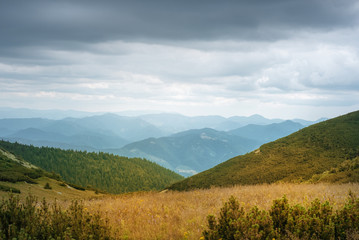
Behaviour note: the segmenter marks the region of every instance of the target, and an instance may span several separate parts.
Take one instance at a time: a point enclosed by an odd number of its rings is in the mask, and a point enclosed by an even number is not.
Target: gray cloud
[[[347,27],[356,26],[358,22],[358,16],[354,10],[356,2],[351,0],[345,1],[331,0],[327,1],[313,0],[295,1],[291,0],[259,1],[217,1],[213,0],[199,1],[166,1],[162,0],[150,1],[57,1],[35,0],[30,2],[24,1],[1,1],[0,6],[0,27],[3,33],[0,42],[2,46],[32,44],[30,45],[45,44],[66,46],[66,42],[98,42],[117,39],[142,41],[151,40],[234,39],[254,39],[271,40],[286,37],[291,33],[282,30],[299,29],[313,29],[324,31],[338,27]]]
[[[20,1],[0,1],[0,102],[5,106],[34,106],[42,108],[70,108],[74,106],[83,110],[98,108],[102,110],[133,110],[145,109],[178,111],[189,114],[217,114],[233,115],[239,112],[251,114],[264,112],[269,116],[279,111],[289,114],[295,114],[295,109],[304,116],[315,117],[306,112],[312,111],[316,114],[325,113],[312,109],[321,107],[327,110],[331,105],[337,114],[340,106],[344,110],[357,108],[359,100],[359,46],[357,42],[359,35],[359,4],[355,1],[324,0],[222,1],[211,0],[189,1],[160,0],[150,1],[72,1],[18,0]]]

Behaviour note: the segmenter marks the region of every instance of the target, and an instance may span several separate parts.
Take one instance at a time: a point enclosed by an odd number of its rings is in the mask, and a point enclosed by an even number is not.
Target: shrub
[[[322,203],[317,199],[313,201],[307,209],[299,205],[290,206],[286,197],[273,201],[273,205],[269,211],[260,211],[255,205],[249,212],[245,212],[233,196],[228,200],[221,209],[218,220],[212,215],[208,216],[208,229],[203,232],[204,238],[209,240],[220,239],[281,239],[352,239],[352,236],[357,236],[359,232],[359,200],[354,195],[350,193],[347,201],[343,208],[334,212],[332,207],[328,201]]]
[[[229,201],[225,203],[220,213],[220,218],[218,219],[218,223],[213,215],[208,216],[208,224],[209,230],[203,231],[204,238],[209,240],[222,239],[234,240],[235,239],[271,239],[278,236],[273,227],[273,222],[269,214],[265,211],[261,211],[256,207],[254,207],[247,213],[240,207],[238,201],[232,196]]]
[[[48,182],[47,182],[44,187],[44,189],[52,189],[52,188]]]
[[[34,196],[28,196],[25,202],[21,203],[18,197],[11,195],[8,200],[3,200],[0,204],[0,239],[82,239],[111,239],[110,233],[110,229],[107,222],[100,217],[99,213],[91,214],[83,207],[82,203],[74,201],[67,210],[63,211],[56,202],[51,205],[47,203],[45,199],[39,204]]]
[[[11,187],[0,185],[0,191],[9,192],[16,193],[20,193],[22,192],[18,189]]]
[[[7,172],[0,172],[0,181],[12,182],[13,183],[24,181],[31,184],[35,184],[38,183],[29,177],[19,172],[9,171]]]

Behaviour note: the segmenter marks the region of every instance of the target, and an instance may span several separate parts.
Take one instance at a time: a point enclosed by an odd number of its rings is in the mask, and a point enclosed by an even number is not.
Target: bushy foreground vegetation
[[[17,193],[21,193],[21,191],[19,189],[15,188],[2,185],[0,185],[0,191],[8,192]]]
[[[225,203],[233,195],[239,205],[239,209],[243,209],[245,216],[249,216],[253,212],[266,213],[269,217],[274,205],[272,200],[277,199],[276,203],[277,215],[288,213],[297,206],[303,206],[302,211],[307,217],[313,204],[324,210],[312,210],[326,212],[328,206],[332,207],[332,214],[342,213],[348,217],[354,212],[353,208],[349,208],[347,197],[350,189],[354,194],[359,195],[359,184],[287,184],[281,184],[246,186],[240,186],[228,188],[214,188],[206,190],[199,190],[184,192],[144,192],[124,194],[116,196],[109,195],[98,198],[86,200],[80,203],[73,201],[64,200],[49,204],[43,201],[38,203],[33,197],[23,198],[17,194],[8,200],[0,201],[1,231],[0,239],[31,239],[51,239],[50,235],[55,239],[78,239],[95,239],[132,239],[151,240],[155,239],[190,240],[204,239],[203,231],[209,231],[207,215],[215,214],[219,216]],[[304,221],[306,227],[314,226],[312,222]],[[356,233],[349,231],[353,239],[358,239]],[[300,238],[293,233],[289,238],[295,240]],[[57,188],[55,181],[51,181],[50,186]],[[257,217],[247,223],[259,221]],[[253,206],[257,206],[258,211],[252,211]],[[286,195],[287,203],[283,200],[282,195]],[[45,182],[40,179],[41,189]],[[350,239],[348,234],[345,239]],[[22,199],[19,203],[18,198]],[[295,221],[302,219],[296,218]]]
[[[210,240],[225,239],[229,240],[244,239],[256,239],[260,240],[273,239],[350,239],[354,236],[359,237],[359,200],[350,192],[347,202],[340,210],[333,211],[333,206],[327,201],[323,203],[316,199],[306,208],[298,204],[293,206],[289,205],[288,200],[285,196],[282,199],[274,200],[272,207],[269,211],[261,210],[255,205],[248,213],[240,205],[237,199],[233,196],[226,202],[221,210],[218,220],[212,215],[208,215],[208,230],[203,232],[205,239]]]
[[[160,190],[172,183],[182,179],[183,177],[152,162],[143,159],[122,157],[111,154],[103,153],[86,152],[71,150],[63,150],[54,148],[29,146],[16,143],[12,143],[4,141],[0,141],[0,147],[22,159],[43,169],[50,172],[57,172],[67,182],[72,183],[84,188],[89,186],[106,191],[110,193],[121,193],[139,191]]]
[[[75,201],[64,211],[57,203],[49,204],[44,200],[39,203],[36,198],[32,196],[28,196],[23,204],[18,197],[11,195],[9,199],[0,201],[0,239],[17,239],[21,240],[40,239],[76,239],[80,240],[95,239],[112,239],[109,224],[103,219],[99,213],[91,213],[86,210],[82,203]]]
[[[359,196],[359,184],[292,184],[284,183],[282,184],[268,184],[249,186],[240,186],[225,188],[215,188],[203,190],[198,190],[182,192],[171,191],[163,192],[148,192],[125,194],[116,196],[106,197],[84,202],[85,206],[93,211],[99,211],[103,214],[108,216],[110,226],[118,231],[116,237],[120,239],[136,239],[147,240],[160,239],[199,240],[203,235],[203,231],[208,230],[208,226],[207,216],[212,214],[219,215],[220,210],[231,195],[235,196],[242,208],[243,206],[245,212],[250,212],[254,205],[260,210],[270,211],[274,199],[279,199],[286,195],[289,203],[294,205],[299,204],[308,209],[313,201],[317,198],[322,202],[328,201],[333,208],[333,212],[342,209],[346,202],[349,190]]]

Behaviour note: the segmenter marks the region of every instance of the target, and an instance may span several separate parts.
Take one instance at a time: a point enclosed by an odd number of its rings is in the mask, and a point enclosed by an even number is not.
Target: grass
[[[8,182],[1,182],[1,185],[5,187],[15,188],[21,191],[21,194],[19,194],[20,200],[24,201],[26,197],[30,194],[35,196],[41,200],[41,199],[45,198],[50,203],[55,201],[55,199],[60,202],[70,202],[73,200],[78,200],[89,199],[103,196],[103,194],[96,194],[95,191],[87,191],[89,190],[84,191],[75,189],[59,181],[50,178],[44,177],[40,177],[42,178],[37,179],[38,184],[29,184],[25,182],[12,183]],[[0,199],[9,197],[9,193],[4,191],[0,191]],[[45,189],[46,183],[48,183],[51,187],[51,189]]]
[[[254,205],[263,210],[270,210],[274,200],[280,199],[285,195],[291,205],[299,204],[305,207],[309,207],[311,202],[318,198],[321,202],[329,201],[336,211],[343,207],[350,191],[359,197],[359,184],[327,184],[323,183],[315,184],[294,184],[290,183],[268,184],[205,189],[182,192],[171,191],[159,192],[141,192],[116,195],[106,195],[96,194],[92,191],[81,191],[69,188],[52,179],[41,177],[38,184],[17,183],[13,186],[21,190],[20,198],[24,201],[29,192],[40,200],[45,197],[48,202],[52,202],[57,198],[57,203],[64,209],[68,208],[73,200],[83,199],[84,210],[94,214],[100,213],[101,219],[108,219],[114,239],[197,239],[203,239],[202,234],[204,230],[208,229],[207,222],[207,215],[214,215],[218,217],[223,204],[233,195],[242,207],[248,212]],[[43,189],[47,182],[53,189]],[[5,197],[10,195],[0,191],[0,195]]]
[[[300,204],[306,207],[317,198],[322,202],[328,201],[334,206],[334,210],[341,208],[344,204],[350,190],[359,197],[359,184],[295,184],[284,183],[280,184],[268,184],[249,186],[240,186],[225,188],[215,188],[204,190],[197,190],[185,192],[175,192],[169,191],[160,193],[156,192],[148,192],[128,194],[116,196],[105,197],[101,199],[95,199],[85,202],[85,206],[92,211],[100,211],[103,216],[107,216],[113,229],[117,231],[115,234],[118,239],[201,239],[203,231],[207,228],[207,216],[212,214],[218,216],[223,205],[232,195],[236,197],[240,204],[247,212],[255,205],[260,209],[269,210],[273,203],[273,200],[282,198],[285,194],[291,205]]]

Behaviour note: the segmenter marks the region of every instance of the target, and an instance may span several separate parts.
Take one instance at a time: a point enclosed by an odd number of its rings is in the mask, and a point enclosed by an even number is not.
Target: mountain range
[[[145,158],[158,163],[165,167],[176,171],[185,176],[192,175],[205,170],[218,164],[230,158],[239,154],[243,154],[255,147],[261,145],[257,141],[249,139],[208,128],[203,129],[190,130],[182,132],[166,137],[145,139],[141,141],[129,144],[113,153],[124,156],[132,157],[136,156]]]
[[[151,138],[129,144],[118,150],[110,149],[105,151],[123,156],[132,157],[142,157],[150,160],[179,173],[184,176],[189,176],[208,169],[230,158],[247,153],[257,148],[262,144],[283,137],[304,127],[303,125],[290,121],[285,121],[281,123],[274,123],[267,125],[256,125],[252,124],[227,132],[223,131],[219,131],[209,128],[190,130],[171,135],[167,137],[155,138]]]
[[[304,128],[288,136],[263,145],[259,148],[247,154],[235,157],[220,164],[208,170],[174,184],[169,188],[175,190],[187,190],[195,188],[208,188],[212,186],[227,186],[245,184],[273,183],[283,181],[288,182],[357,182],[359,178],[359,111],[357,111]]]
[[[118,193],[162,188],[172,183],[168,188],[174,190],[188,190],[196,188],[209,188],[213,186],[225,186],[281,182],[357,182],[359,178],[359,111],[304,127],[300,122],[286,121],[264,125],[250,124],[227,131],[221,131],[210,128],[192,129],[164,136],[148,138],[130,143],[122,147],[107,150],[123,155],[132,155],[138,158],[121,157],[103,152],[91,152],[53,148],[29,146],[0,140],[2,152],[2,177],[12,179],[18,175],[6,173],[9,160],[5,157],[11,153],[21,160],[50,172],[58,174],[67,181],[82,186],[92,186],[113,193]],[[35,141],[57,137],[61,134],[65,139],[82,133],[87,134],[89,129],[94,133],[106,136],[117,136],[123,133],[124,124],[128,124],[127,132],[132,127],[132,131],[140,133],[140,128],[160,130],[151,132],[160,134],[167,131],[147,122],[142,118],[123,117],[112,114],[81,118],[68,118],[60,120],[42,119],[0,119],[1,127],[13,136],[30,137]],[[185,179],[177,174],[152,162],[156,162],[189,177]],[[22,173],[33,174],[22,169],[19,178],[28,178]],[[150,159],[150,162],[137,156]],[[123,126],[116,125],[119,120]]]
[[[0,137],[5,140],[36,146],[43,146],[86,151],[107,152],[129,157],[140,157],[148,159],[185,176],[189,176],[214,166],[232,157],[249,152],[265,143],[287,135],[305,126],[296,122],[277,119],[267,119],[259,115],[255,115],[248,117],[236,117],[226,118],[218,116],[189,117],[177,114],[162,114],[141,115],[136,117],[122,116],[114,114],[105,114],[79,118],[66,118],[58,120],[39,118],[10,118],[0,119]]]

